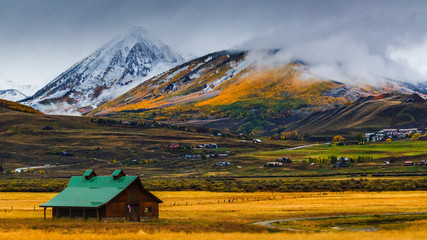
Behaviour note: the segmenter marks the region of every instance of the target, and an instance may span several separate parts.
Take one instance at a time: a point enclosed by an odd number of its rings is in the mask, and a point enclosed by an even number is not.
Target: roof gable
[[[116,170],[112,173],[113,178],[116,180],[122,177],[122,176],[126,176],[124,172],[120,169]]]
[[[95,176],[96,176],[98,175],[94,172],[96,171],[91,170],[87,170],[83,175],[85,178],[87,180]]]

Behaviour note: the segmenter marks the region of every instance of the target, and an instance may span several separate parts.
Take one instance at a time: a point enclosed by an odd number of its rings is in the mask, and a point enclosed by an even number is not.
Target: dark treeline
[[[287,192],[312,192],[331,191],[335,192],[350,191],[400,191],[427,190],[427,178],[413,179],[376,179],[374,180],[361,178],[359,179],[337,180],[301,179],[293,180],[281,179],[231,180],[183,178],[177,179],[142,179],[143,184],[148,190],[157,191],[178,191],[191,190],[202,191],[225,192],[249,192],[264,191]],[[68,183],[68,179],[2,179],[0,182],[0,191],[5,192],[58,192],[64,189]]]

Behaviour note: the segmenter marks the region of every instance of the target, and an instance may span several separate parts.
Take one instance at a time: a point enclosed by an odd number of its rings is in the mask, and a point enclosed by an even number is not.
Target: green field
[[[260,152],[250,153],[249,155],[260,159],[271,160],[278,157],[289,156],[298,161],[308,160],[308,157],[316,157],[343,156],[356,158],[359,156],[371,156],[375,159],[394,157],[425,155],[427,155],[427,141],[396,141],[392,142],[388,142],[368,143],[364,145],[353,145],[337,146],[332,144],[324,145],[321,144],[316,146],[292,150],[261,151]]]

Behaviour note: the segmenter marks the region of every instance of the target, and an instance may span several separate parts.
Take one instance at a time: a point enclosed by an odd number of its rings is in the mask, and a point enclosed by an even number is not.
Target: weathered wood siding
[[[139,217],[143,218],[146,217],[158,217],[158,204],[155,199],[151,198],[149,195],[144,192],[142,186],[138,182],[134,182],[126,189],[121,193],[111,200],[106,206],[106,210],[105,215],[107,218],[112,217],[130,217],[129,210],[127,205],[131,205],[132,209],[137,209],[135,205],[139,205]],[[145,210],[150,210],[151,207],[151,212]]]

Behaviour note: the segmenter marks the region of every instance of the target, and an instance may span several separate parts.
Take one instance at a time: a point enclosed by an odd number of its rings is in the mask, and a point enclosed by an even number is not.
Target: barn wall
[[[108,217],[129,217],[129,210],[127,207],[128,204],[134,206],[139,206],[139,215],[141,218],[148,217],[158,217],[158,203],[147,194],[143,192],[141,186],[136,182],[134,182],[125,190],[113,199],[106,205],[106,210],[105,215],[108,219]],[[152,212],[147,212],[148,208],[151,208]]]
[[[141,217],[158,217],[159,214],[158,209],[158,205],[160,205],[156,202],[141,202],[140,205]],[[150,210],[151,207],[151,212],[150,212],[146,210]]]

